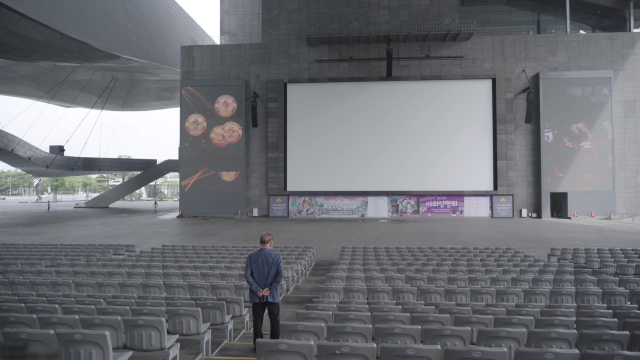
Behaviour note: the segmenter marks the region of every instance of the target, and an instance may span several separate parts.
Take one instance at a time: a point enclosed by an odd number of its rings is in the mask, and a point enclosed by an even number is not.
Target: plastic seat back
[[[287,322],[283,322],[280,324],[281,334],[281,338],[284,339],[306,341],[312,341],[317,344],[320,341],[324,341],[327,336],[327,326],[322,323]]]
[[[421,339],[424,345],[438,345],[442,348],[453,347],[462,347],[469,346],[471,341],[471,328],[467,327],[458,327],[444,326],[442,327],[423,327]]]
[[[441,347],[436,345],[404,344],[388,344],[384,343],[379,347],[380,359],[391,360],[440,360],[442,353]]]
[[[212,325],[219,325],[227,323],[230,319],[231,315],[227,315],[226,304],[222,301],[198,301],[195,305],[200,309],[202,313],[203,321],[211,324]]]
[[[124,324],[121,317],[105,316],[81,316],[79,317],[82,329],[89,330],[106,331],[110,334],[111,344],[113,349],[122,349],[124,346]]]
[[[374,337],[379,350],[381,344],[420,344],[421,338],[421,327],[416,325],[376,325],[374,329]]]
[[[322,342],[317,345],[318,355],[317,360],[376,360],[376,345],[372,343],[363,343],[359,344],[353,343],[346,344],[342,343]]]
[[[443,360],[466,360],[470,359],[487,360],[508,360],[510,359],[508,351],[506,348],[492,348],[475,346],[473,347],[449,347],[444,350],[444,356]]]
[[[599,330],[618,331],[618,319],[604,318],[578,318],[576,322],[576,331],[591,330]]]
[[[332,315],[334,315],[334,320],[333,318],[335,324],[371,324],[371,314],[368,312],[336,312]]]
[[[525,316],[496,316],[494,319],[494,327],[498,328],[521,329],[529,330],[533,328],[535,324],[535,320],[533,317]]]
[[[9,329],[39,329],[39,325],[38,320],[36,315],[30,314],[0,314],[0,330]]]
[[[538,348],[520,348],[516,350],[514,360],[547,360],[551,359],[562,360],[581,360],[581,355],[579,351],[575,349],[560,349]]]
[[[202,334],[208,328],[209,324],[205,327],[203,327],[204,322],[202,316],[201,310],[198,308],[190,308],[182,307],[178,308],[168,307],[166,310],[167,314],[168,332],[172,334],[189,336]]]
[[[167,349],[172,344],[168,344],[167,337],[167,325],[165,319],[159,318],[145,318],[137,317],[135,318],[127,317],[122,319],[125,329],[125,338],[124,342],[126,348],[139,351],[155,351]]]
[[[333,323],[333,313],[326,311],[296,311],[296,322],[322,323],[327,324]]]
[[[304,341],[280,339],[279,340],[261,339],[256,340],[256,351],[258,360],[284,359],[299,360],[314,360],[314,342],[310,341]]]
[[[368,324],[329,324],[327,327],[327,341],[332,342],[359,343],[368,343],[372,342],[373,332],[372,326]]]
[[[41,315],[37,315],[40,329],[57,331],[58,330],[72,330],[81,329],[81,325],[78,315],[47,315],[43,314]]]
[[[485,347],[500,347],[507,348],[510,354],[509,358],[512,359],[517,348],[525,346],[525,343],[527,334],[527,330],[523,329],[494,328],[492,329],[478,329],[477,345]]]
[[[604,330],[596,331],[585,330],[580,332],[577,345],[577,349],[583,352],[586,350],[611,351],[624,351],[627,347],[630,339],[630,335],[628,332],[616,331],[602,331]]]
[[[526,347],[531,348],[540,348],[563,349],[571,349],[575,348],[578,336],[578,332],[574,330],[560,330],[554,329],[550,330],[544,329],[533,329],[528,332]]]

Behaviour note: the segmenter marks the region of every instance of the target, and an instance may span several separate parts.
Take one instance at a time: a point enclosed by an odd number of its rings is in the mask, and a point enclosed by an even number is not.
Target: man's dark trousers
[[[253,343],[256,344],[256,340],[263,338],[262,328],[265,310],[268,310],[268,315],[270,319],[270,339],[279,339],[280,335],[280,320],[279,316],[280,310],[280,304],[272,302],[259,302],[252,304],[253,326]]]

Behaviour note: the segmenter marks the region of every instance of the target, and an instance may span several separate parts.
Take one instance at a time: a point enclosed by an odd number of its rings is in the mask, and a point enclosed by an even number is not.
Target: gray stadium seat
[[[449,347],[444,350],[444,355],[443,360],[466,360],[470,359],[487,360],[509,360],[510,358],[507,348],[468,347]]]
[[[196,307],[201,309],[203,321],[208,322],[212,325],[218,325],[227,324],[231,319],[231,315],[227,313],[226,308],[226,304],[221,301],[200,301],[196,303]]]
[[[141,288],[141,294],[146,295],[162,295],[165,293],[164,290],[164,286],[162,282],[160,281],[142,281],[140,282]]]
[[[559,349],[537,348],[520,348],[516,350],[514,360],[548,360],[552,359],[559,360],[581,360],[581,355],[579,351],[575,349]]]
[[[376,325],[410,325],[411,321],[411,315],[406,313],[372,313],[372,324],[375,328]]]
[[[81,329],[81,325],[78,315],[52,315],[40,314],[42,315],[37,315],[38,321],[41,329],[46,330],[59,330],[64,329],[68,330]]]
[[[11,303],[3,303],[1,304],[0,305],[0,314],[25,314],[27,313],[25,304]]]
[[[453,326],[458,327],[470,327],[472,330],[471,341],[471,345],[476,343],[478,329],[485,328],[492,328],[493,326],[494,320],[493,316],[487,315],[455,315],[453,319]]]
[[[161,318],[123,318],[125,330],[125,349],[134,350],[134,355],[160,355],[165,357],[165,359],[170,360],[174,358],[178,359],[180,346],[176,342],[178,335],[167,335],[167,325],[165,320]],[[152,338],[158,341],[146,341]]]
[[[166,312],[165,308],[161,307],[131,307],[131,317],[157,317],[166,318]]]
[[[340,343],[322,342],[317,345],[317,354],[318,352],[317,360],[376,360],[376,345],[372,343],[358,344],[354,343],[348,344]]]
[[[89,316],[95,316],[97,315],[95,307],[91,305],[62,305],[61,310],[64,315],[68,315]]]
[[[494,328],[492,329],[479,329],[477,337],[477,345],[485,347],[503,347],[508,349],[509,353],[509,358],[513,359],[515,353],[515,349],[525,346],[527,331],[528,330],[522,329]]]
[[[76,299],[76,304],[78,305],[82,305],[101,306],[105,306],[105,300],[101,299]]]
[[[113,299],[108,299],[104,302],[106,302],[106,306],[125,306],[129,307],[136,306],[136,300],[131,299],[111,298]],[[117,295],[120,296],[122,295]]]
[[[81,316],[79,317],[82,329],[89,330],[96,330],[109,332],[111,340],[112,349],[124,349],[124,325],[122,319],[123,318],[111,316]]]
[[[324,323],[325,325],[328,324],[333,323],[333,313],[326,311],[296,311],[296,322]]]
[[[613,316],[613,311],[611,310],[578,310],[576,318],[577,317],[578,319],[585,318],[612,318]]]
[[[0,314],[0,330],[9,329],[39,329],[39,325],[38,320],[36,315],[30,314]]]
[[[501,308],[492,308],[487,307],[483,308],[473,308],[472,310],[472,314],[475,315],[481,315],[500,316],[506,316],[506,313],[507,309]]]
[[[166,309],[167,314],[168,330],[170,334],[186,335],[186,336],[203,334],[209,327],[210,323],[203,321],[201,310],[198,308],[175,308],[171,307]]]
[[[372,313],[399,313],[403,312],[401,306],[385,305],[373,305],[369,306],[369,311]]]
[[[333,320],[335,324],[371,324],[371,314],[368,312],[335,312]]]
[[[421,340],[424,345],[438,345],[443,348],[450,347],[464,347],[470,345],[471,337],[471,328],[467,327],[456,327],[444,326],[442,327],[423,327]]]
[[[589,330],[601,330],[618,331],[618,319],[606,318],[578,318],[576,322],[576,331]]]
[[[494,327],[499,328],[522,329],[529,330],[534,328],[535,320],[537,320],[532,317],[524,316],[496,316],[494,319]]]
[[[576,310],[572,309],[552,309],[546,308],[548,309],[542,309],[540,312],[540,316],[543,317],[556,317],[575,318],[577,313]]]
[[[583,352],[582,360],[640,360],[640,352],[622,351],[600,351],[588,350]]]
[[[28,314],[36,314],[34,315],[43,314],[50,314],[54,315],[57,314],[61,314],[61,311],[59,306],[58,305],[50,304],[28,304],[27,303],[26,308]]]
[[[280,324],[281,338],[284,339],[306,341],[311,341],[316,344],[320,341],[324,341],[327,336],[327,328],[325,324],[321,323],[290,322],[283,322]]]
[[[327,341],[332,342],[359,343],[368,343],[372,342],[373,334],[373,329],[371,325],[367,324],[329,324],[327,327]]]
[[[582,352],[586,350],[611,351],[623,351],[627,348],[630,338],[630,334],[627,332],[611,331],[592,331],[586,330],[580,332],[576,348]]]
[[[380,359],[389,360],[409,360],[413,359],[420,360],[440,360],[442,353],[441,347],[436,345],[420,345],[388,344],[383,344],[379,347],[380,355]]]
[[[91,354],[91,360],[126,360],[132,355],[132,351],[126,351],[114,352],[112,348],[109,332],[105,331],[89,330],[57,330],[56,337],[61,346],[66,358],[74,359],[77,358],[83,358],[87,354]]]
[[[34,355],[38,353],[38,358],[47,353],[56,356],[55,351],[55,347],[57,344],[57,340],[54,330],[48,330],[18,329],[6,329],[1,332],[2,340],[7,343],[14,342],[29,342],[29,349]]]
[[[451,318],[449,314],[411,314],[411,325],[430,326],[434,327],[441,326],[451,326]]]
[[[578,332],[574,330],[562,330],[554,329],[550,330],[544,329],[533,329],[528,332],[526,346],[529,348],[542,348],[565,349],[574,349],[577,342]]]
[[[507,309],[507,316],[531,316],[535,318],[541,317],[540,316],[540,310],[538,309],[526,308],[516,308],[512,309]]]
[[[102,316],[109,316],[130,317],[131,313],[129,306],[100,306],[96,307],[96,311],[97,315]]]
[[[374,328],[374,334],[375,342],[379,349],[381,344],[420,344],[421,338],[421,327],[416,325],[376,325]]]
[[[337,306],[337,310],[333,312],[362,312],[366,313],[370,312],[369,306],[365,305],[348,305],[338,304]],[[316,311],[323,311],[325,310],[317,309],[313,309]],[[319,304],[316,303],[312,305],[325,305],[323,304]],[[306,308],[306,306],[305,305],[305,311],[311,311]]]
[[[256,344],[257,360],[287,359],[304,360],[314,360],[314,342],[310,341],[289,340],[283,339],[281,340],[257,339]]]

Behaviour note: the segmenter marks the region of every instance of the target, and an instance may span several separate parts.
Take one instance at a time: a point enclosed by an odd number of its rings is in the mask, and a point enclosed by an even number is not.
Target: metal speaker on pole
[[[258,126],[258,101],[259,95],[255,92],[253,92],[253,96],[251,98],[251,117],[252,127],[257,128]]]
[[[535,105],[534,92],[530,89],[526,94],[526,102],[525,123],[527,124],[531,124],[533,120],[534,116]]]

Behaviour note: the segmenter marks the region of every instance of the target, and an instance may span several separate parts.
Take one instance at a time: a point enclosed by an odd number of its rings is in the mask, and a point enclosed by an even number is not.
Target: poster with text
[[[464,216],[464,195],[434,195],[432,196],[424,196],[420,197],[420,217],[428,217],[436,215]]]
[[[368,199],[367,218],[385,218],[389,217],[389,198],[385,196],[369,196]]]
[[[464,213],[465,217],[491,217],[491,205],[490,196],[486,195],[476,195],[472,196],[464,196]]]
[[[312,218],[331,217],[335,218],[344,217],[357,217],[362,218],[366,217],[368,205],[368,198],[363,196],[289,196],[289,217],[294,218]]]
[[[389,213],[390,217],[394,218],[398,218],[402,217],[407,218],[414,218],[419,216],[419,196],[391,196],[389,200]]]

